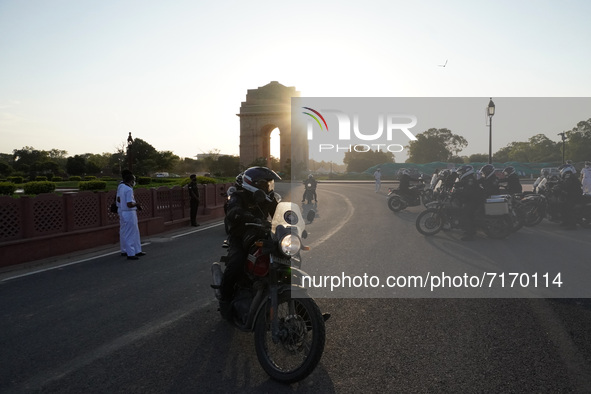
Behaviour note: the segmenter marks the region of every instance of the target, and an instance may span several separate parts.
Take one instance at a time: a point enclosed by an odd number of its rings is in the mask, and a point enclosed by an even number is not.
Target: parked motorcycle
[[[562,197],[555,187],[549,187],[542,191],[543,195],[547,201],[546,208],[543,212],[545,218],[553,222],[559,222],[563,221],[563,207],[565,203],[562,199]],[[584,228],[591,228],[591,196],[589,195],[583,194],[579,203],[575,205],[574,209],[577,220],[577,224]]]
[[[308,250],[302,243],[302,238],[306,238],[305,221],[297,205],[287,202],[280,202],[277,207],[272,222],[263,224],[249,223],[248,225],[258,227],[265,235],[252,245],[245,265],[247,274],[240,283],[234,299],[231,304],[233,323],[239,330],[254,332],[256,353],[260,364],[270,377],[283,383],[292,383],[305,378],[314,370],[322,355],[325,343],[325,322],[331,315],[322,313],[315,302],[298,283],[302,283],[300,278],[306,275],[300,268],[301,263],[300,250]],[[212,276],[215,295],[220,300],[220,287],[223,273],[221,263],[215,262],[212,266]],[[314,215],[312,210],[307,220],[312,222]]]
[[[425,183],[421,183],[410,187],[408,192],[403,193],[394,188],[389,188],[387,204],[390,210],[394,212],[398,212],[410,206],[411,207],[418,206],[422,204],[425,206],[436,199],[432,189],[426,187]]]
[[[455,198],[449,196],[441,200],[429,203],[427,209],[419,214],[416,220],[416,227],[419,232],[426,236],[431,236],[436,234],[444,228],[455,229],[462,229],[462,209]],[[477,228],[481,229],[489,238],[501,239],[506,237],[513,232],[513,221],[511,215],[510,198],[489,198],[482,208],[476,212],[474,219]]]

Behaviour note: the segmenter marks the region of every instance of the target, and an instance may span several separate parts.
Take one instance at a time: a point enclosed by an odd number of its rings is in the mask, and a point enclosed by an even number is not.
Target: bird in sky
[[[445,63],[442,65],[437,65],[440,67],[446,67],[448,60],[446,59]]]

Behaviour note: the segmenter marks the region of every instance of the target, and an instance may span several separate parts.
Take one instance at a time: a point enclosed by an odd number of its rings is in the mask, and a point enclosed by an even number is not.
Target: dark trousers
[[[199,200],[193,199],[191,199],[190,202],[190,215],[191,225],[196,225],[197,223],[196,219],[198,207],[199,205]]]
[[[242,246],[242,239],[239,237],[234,237],[230,236],[228,240],[229,243],[226,267],[223,274],[221,285],[221,298],[225,301],[229,301],[233,298],[235,285],[241,278],[244,274],[246,258],[247,258],[247,253]]]

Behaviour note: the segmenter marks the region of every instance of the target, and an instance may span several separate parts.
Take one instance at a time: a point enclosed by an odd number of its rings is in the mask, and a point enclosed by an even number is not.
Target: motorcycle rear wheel
[[[506,238],[509,234],[513,232],[513,224],[510,218],[503,215],[504,216],[489,217],[485,218],[483,224],[482,229],[486,235],[490,238],[495,239],[501,239]]]
[[[399,196],[395,195],[392,195],[388,200],[388,208],[394,212],[398,212],[405,208],[407,206],[406,205]]]
[[[539,206],[535,204],[526,204],[523,210],[524,218],[524,226],[529,227],[535,226],[541,222],[545,216],[544,209]]]
[[[416,227],[419,232],[420,233],[426,236],[431,236],[437,234],[443,228],[444,222],[443,218],[441,214],[437,209],[430,208],[420,213],[416,220]]]
[[[274,343],[272,337],[270,315],[270,302],[269,300],[258,315],[255,325],[255,348],[259,362],[267,374],[273,379],[283,383],[291,383],[299,381],[308,376],[316,367],[323,353],[325,342],[325,330],[324,319],[316,303],[311,298],[291,298],[290,292],[279,294],[279,301],[278,310],[275,312],[279,320],[280,336],[278,343]]]

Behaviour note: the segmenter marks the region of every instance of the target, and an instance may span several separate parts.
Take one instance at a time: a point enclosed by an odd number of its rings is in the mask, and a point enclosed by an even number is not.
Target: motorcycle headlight
[[[301,247],[301,242],[300,238],[296,235],[291,234],[287,234],[281,239],[280,244],[280,249],[283,254],[287,256],[292,256],[296,254],[300,251]]]

